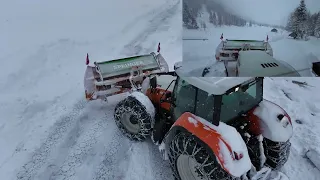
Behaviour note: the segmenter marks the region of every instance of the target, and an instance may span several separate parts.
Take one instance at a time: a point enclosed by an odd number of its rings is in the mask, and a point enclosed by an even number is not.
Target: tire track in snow
[[[92,179],[97,180],[111,180],[115,179],[122,180],[127,169],[130,158],[130,154],[128,153],[127,153],[131,146],[132,142],[123,135],[118,129],[113,121],[114,125],[113,130],[114,133],[111,139],[111,142],[107,142],[105,150],[104,149],[103,159],[98,166],[97,166]]]
[[[69,179],[74,176],[76,175],[76,171],[78,167],[80,167],[85,160],[86,158],[90,157],[90,155],[93,149],[93,146],[98,142],[97,137],[105,130],[107,126],[107,121],[106,123],[105,118],[101,118],[101,121],[94,117],[93,121],[97,121],[89,128],[89,130],[82,133],[80,135],[77,139],[74,146],[71,147],[67,153],[67,155],[65,159],[60,166],[56,166],[56,167],[50,174],[49,179],[55,180],[62,179]]]
[[[88,104],[86,111],[82,112],[83,116],[78,120],[74,126],[64,138],[64,140],[58,148],[57,146],[55,153],[52,153],[51,156],[52,162],[48,161],[45,168],[41,172],[37,178],[40,179],[77,179],[78,172],[81,165],[88,159],[92,159],[96,153],[94,146],[103,139],[98,139],[101,135],[106,130],[110,123],[106,120],[104,109],[110,107],[97,101],[96,101]]]
[[[170,27],[168,24],[170,19],[177,13],[178,13],[179,6],[180,4],[180,0],[176,0],[176,2],[149,20],[150,24],[140,33],[134,39],[124,46],[124,47],[121,54],[127,55],[128,56],[137,55],[146,47],[142,47],[141,43],[145,42],[150,35],[159,30],[164,31],[169,29]],[[146,50],[151,51],[153,51],[154,47],[150,48],[150,47]]]
[[[29,180],[34,178],[38,171],[47,161],[52,150],[60,141],[63,137],[79,118],[79,115],[81,111],[85,108],[86,102],[85,100],[81,100],[76,103],[73,107],[71,111],[71,112],[66,115],[61,117],[55,124],[45,142],[41,144],[41,145],[33,154],[31,158],[31,160],[24,164],[20,170],[17,174],[17,179]]]

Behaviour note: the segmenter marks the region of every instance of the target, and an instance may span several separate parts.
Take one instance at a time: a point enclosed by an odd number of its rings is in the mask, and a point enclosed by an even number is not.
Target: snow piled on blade
[[[225,168],[233,175],[237,177],[239,177],[247,172],[251,169],[251,163],[250,159],[246,145],[241,136],[235,128],[228,125],[222,122],[219,123],[219,126],[216,126],[210,123],[206,120],[200,117],[196,116],[196,119],[190,118],[188,119],[193,119],[192,122],[199,120],[203,125],[204,123],[204,129],[208,130],[209,129],[213,130],[220,134],[225,142],[229,145],[230,145],[232,151],[237,153],[238,154],[243,154],[242,158],[238,160],[234,160],[233,158],[233,154],[230,154],[230,152],[225,143],[222,141],[219,142],[219,146],[221,151],[220,157],[225,161],[223,162],[218,161],[220,162],[218,163],[222,163]]]

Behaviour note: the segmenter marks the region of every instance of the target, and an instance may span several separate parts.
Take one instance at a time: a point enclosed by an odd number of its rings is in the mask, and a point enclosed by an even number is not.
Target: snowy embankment
[[[297,70],[303,76],[313,76],[311,73],[311,63],[315,61],[320,61],[320,53],[319,49],[320,45],[320,39],[311,36],[309,41],[299,40],[288,38],[289,33],[279,28],[277,33],[271,32],[271,27],[262,27],[258,26],[248,27],[224,26],[220,27],[208,26],[207,30],[195,30],[183,29],[183,39],[198,38],[207,38],[207,41],[197,40],[183,40],[183,60],[186,67],[202,67],[208,64],[214,65],[216,71],[215,76],[224,76],[223,69],[224,67],[222,63],[215,62],[215,50],[221,41],[220,37],[223,32],[224,39],[236,39],[259,40],[266,40],[268,34],[270,44],[273,49],[274,57],[279,60],[284,61]]]
[[[282,171],[288,176],[290,180],[302,180],[300,179],[316,180],[320,175],[320,171],[311,164],[304,156],[307,149],[314,149],[320,153],[320,146],[319,148],[320,138],[320,96],[319,92],[320,88],[320,78],[310,78],[304,77],[302,78],[265,78],[264,93],[264,98],[276,103],[285,109],[290,116],[293,124],[293,136],[290,140],[292,144],[290,156],[288,161]],[[304,86],[292,83],[292,81],[305,82],[308,84]]]
[[[133,3],[128,0],[86,2],[88,1],[63,1],[45,2],[34,0],[26,2],[15,1],[7,1],[0,6],[0,21],[2,25],[0,31],[0,59],[1,63],[0,70],[0,175],[1,179],[123,179],[170,179],[172,176],[167,164],[161,162],[161,158],[156,148],[149,142],[139,144],[130,142],[117,129],[113,119],[113,111],[116,104],[124,95],[109,98],[109,103],[93,102],[88,103],[84,101],[83,79],[85,68],[85,58],[87,52],[91,61],[100,61],[156,51],[158,42],[161,42],[161,50],[162,54],[172,68],[174,61],[181,61],[181,2],[177,0],[158,1],[154,0],[138,0]]]

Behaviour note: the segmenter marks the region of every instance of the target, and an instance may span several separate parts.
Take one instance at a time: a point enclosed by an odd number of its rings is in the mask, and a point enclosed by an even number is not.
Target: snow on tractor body
[[[231,40],[225,39],[227,40],[222,40],[221,42],[216,49],[216,54],[215,56],[217,61],[236,61],[240,51],[256,50],[265,52],[271,56],[273,56],[273,51],[269,43],[270,42],[265,41],[251,40]]]
[[[232,64],[235,66],[229,65],[233,63],[228,61],[224,61],[225,66],[227,75],[235,76],[240,77],[258,77],[256,76],[263,77],[299,77],[301,76],[298,71],[297,71],[290,65],[284,61],[278,60],[262,51],[250,50],[248,51],[240,51],[238,55],[237,61]]]
[[[163,150],[170,163],[175,178],[180,180],[215,179],[239,179],[258,170],[257,176],[265,166],[278,171],[287,161],[291,145],[289,140],[292,135],[292,126],[290,117],[281,107],[269,101],[263,99],[263,78],[223,78],[201,77],[184,77],[177,71],[168,73],[168,65],[160,54],[151,53],[150,55],[132,57],[108,62],[98,63],[87,67],[85,79],[86,100],[104,99],[109,96],[130,91],[130,95],[117,104],[114,111],[114,118],[117,126],[130,140],[142,141],[149,137]]]

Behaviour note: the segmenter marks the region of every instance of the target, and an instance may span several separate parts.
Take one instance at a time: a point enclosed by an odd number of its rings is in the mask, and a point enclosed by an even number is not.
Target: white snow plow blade
[[[264,51],[271,56],[273,56],[273,51],[269,43],[264,41],[252,40],[230,40],[226,40],[221,42],[216,49],[216,60],[221,61],[236,61],[239,51],[255,50]]]
[[[289,179],[284,173],[280,172],[275,172],[271,171],[271,169],[267,167],[264,167],[253,176],[249,179],[252,180],[289,180]]]
[[[141,88],[141,85],[145,77],[155,73],[166,72],[170,71],[168,65],[165,60],[160,53],[156,54],[152,52],[152,53],[144,55],[136,56],[113,60],[101,62],[95,62],[93,67],[88,65],[85,73],[84,84],[86,99],[89,100],[101,99],[106,100],[106,97],[130,91],[133,89]]]

